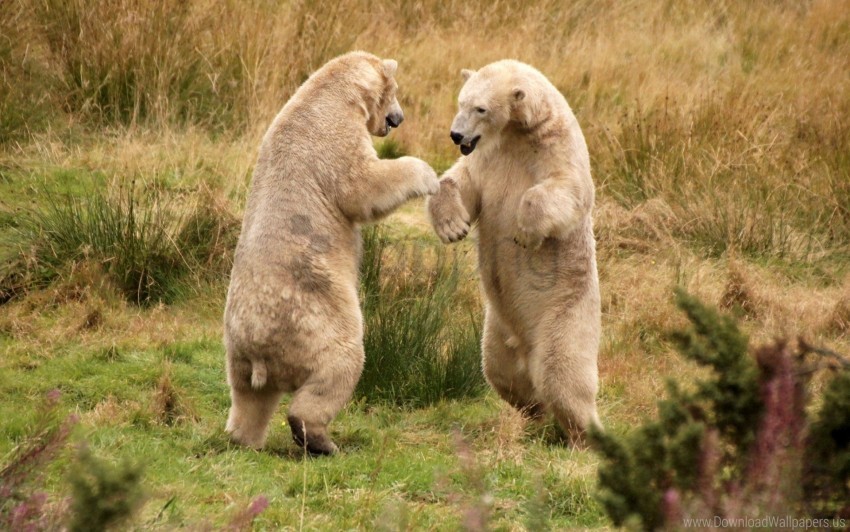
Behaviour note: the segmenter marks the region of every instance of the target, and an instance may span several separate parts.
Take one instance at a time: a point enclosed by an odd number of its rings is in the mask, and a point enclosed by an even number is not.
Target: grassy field
[[[562,445],[551,423],[528,423],[479,385],[474,363],[480,313],[473,242],[443,251],[426,223],[422,203],[410,203],[380,225],[387,249],[364,270],[369,358],[419,360],[436,352],[457,364],[424,383],[400,372],[391,390],[377,385],[374,370],[332,427],[343,454],[330,459],[305,459],[291,443],[283,407],[275,418],[267,450],[256,452],[231,446],[222,431],[229,403],[220,337],[228,266],[260,137],[277,110],[310,72],[338,53],[361,48],[399,61],[400,100],[407,119],[382,150],[422,156],[441,172],[458,156],[447,135],[461,81],[459,71],[510,56],[531,63],[545,73],[569,100],[587,136],[598,199],[595,214],[603,305],[600,414],[608,430],[622,434],[651,414],[669,376],[688,382],[699,373],[676,354],[668,333],[686,322],[672,302],[677,285],[737,316],[754,343],[801,335],[812,343],[850,354],[850,15],[843,1],[771,2],[528,1],[284,3],[157,0],[0,0],[0,468],[35,429],[49,390],[60,389],[58,413],[79,418],[67,447],[49,465],[43,479],[51,510],[61,513],[81,441],[100,459],[141,463],[145,501],[132,523],[138,528],[221,527],[262,494],[270,503],[254,522],[256,529],[481,529],[593,528],[611,526],[595,497],[597,456]],[[416,321],[431,298],[441,302],[427,336],[402,333],[389,317]]]

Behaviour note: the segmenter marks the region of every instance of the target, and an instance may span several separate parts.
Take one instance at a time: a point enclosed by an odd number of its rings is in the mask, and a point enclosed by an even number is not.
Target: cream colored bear
[[[595,200],[586,142],[573,112],[560,92],[537,70],[518,61],[506,60],[493,63],[475,72],[463,70],[465,82],[459,96],[459,112],[452,123],[451,137],[463,155],[443,176],[439,193],[428,200],[428,210],[435,231],[444,243],[462,240],[477,220],[479,229],[478,256],[485,303],[483,367],[487,380],[505,401],[533,416],[548,407],[571,438],[576,439],[589,425],[599,425],[595,399],[598,387],[597,355],[600,337],[600,300],[591,212]]]
[[[440,188],[435,172],[425,161],[411,157],[379,161],[369,135],[384,136],[404,118],[396,97],[396,60],[383,60],[363,52],[351,52],[328,62],[301,86],[279,113],[263,139],[254,173],[233,265],[224,318],[224,339],[232,404],[226,428],[236,442],[256,448],[263,447],[269,422],[284,392],[293,392],[288,418],[294,440],[314,454],[331,454],[338,449],[328,435],[328,425],[351,396],[364,364],[362,316],[358,301],[358,270],[361,243],[359,225],[385,216],[408,199],[434,193]]]

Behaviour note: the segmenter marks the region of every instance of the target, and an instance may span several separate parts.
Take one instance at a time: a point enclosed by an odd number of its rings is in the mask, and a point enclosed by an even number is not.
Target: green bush
[[[823,403],[809,429],[808,444],[806,448],[804,478],[806,492],[812,494],[814,504],[812,510],[815,515],[827,517],[838,514],[850,519],[850,449],[850,369],[833,378],[824,393]]]
[[[711,370],[710,377],[697,383],[692,391],[684,391],[675,381],[669,381],[669,398],[658,402],[658,415],[624,436],[595,431],[591,438],[602,459],[599,469],[600,500],[615,525],[634,524],[646,529],[682,528],[686,518],[701,519],[779,516],[829,518],[850,517],[848,485],[850,467],[850,362],[843,361],[843,371],[833,377],[813,422],[807,418],[805,386],[809,375],[821,365],[806,365],[805,355],[816,351],[802,342],[798,353],[792,353],[785,342],[758,348],[753,358],[748,354],[747,339],[732,319],[721,315],[680,290],[676,301],[692,323],[691,329],[672,335],[684,356]]]
[[[371,401],[385,401],[393,404],[418,407],[433,404],[441,400],[476,396],[484,391],[484,382],[480,367],[480,332],[476,325],[476,309],[459,307],[458,291],[461,274],[459,262],[438,247],[434,259],[427,259],[422,250],[414,245],[390,247],[388,241],[378,229],[367,229],[364,233],[361,279],[361,296],[364,314],[366,363],[357,390],[357,395]],[[397,262],[396,272],[387,273],[385,264],[390,257]]]
[[[142,471],[141,467],[126,460],[119,464],[111,464],[93,456],[86,447],[82,447],[70,479],[72,490],[72,498],[70,531],[76,532],[104,530],[127,521],[132,517],[143,501],[141,485]]]

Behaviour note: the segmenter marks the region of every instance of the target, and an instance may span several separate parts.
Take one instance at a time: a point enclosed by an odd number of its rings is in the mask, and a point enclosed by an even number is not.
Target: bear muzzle
[[[460,145],[460,151],[464,156],[468,155],[473,152],[477,144],[481,137],[481,135],[478,135],[473,138],[467,142],[463,142],[463,139],[461,139],[461,142],[454,142]]]
[[[394,112],[387,115],[385,119],[388,133],[393,128],[397,128],[401,124],[404,119],[403,114]]]

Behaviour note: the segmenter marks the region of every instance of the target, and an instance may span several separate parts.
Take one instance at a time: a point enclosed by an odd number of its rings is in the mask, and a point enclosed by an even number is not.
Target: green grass
[[[485,387],[480,368],[480,313],[477,307],[467,303],[458,296],[463,266],[455,256],[441,249],[437,250],[434,257],[429,257],[426,249],[414,243],[401,242],[392,247],[382,232],[372,229],[365,231],[361,283],[361,297],[364,315],[366,363],[357,390],[357,395],[372,401],[385,401],[399,405],[420,406],[432,404],[441,400],[473,397],[482,393]],[[394,269],[384,266],[392,254]]]
[[[57,195],[49,191],[39,191],[43,205],[19,213],[6,235],[7,256],[0,257],[0,302],[21,296],[30,290],[44,288],[59,277],[74,278],[81,270],[88,276],[104,275],[128,301],[144,304],[173,300],[180,289],[180,282],[190,275],[201,277],[206,272],[223,273],[229,270],[230,251],[235,243],[237,222],[221,209],[217,209],[202,196],[188,213],[157,188],[137,190],[135,179],[128,185],[123,184],[111,191],[85,187],[78,193]]]
[[[545,522],[556,528],[604,524],[599,506],[592,500],[593,478],[570,471],[577,464],[593,464],[594,457],[553,443],[542,433],[529,433],[507,449],[510,459],[497,458],[499,401],[489,395],[483,400],[441,402],[429,408],[414,410],[357,401],[347,407],[332,426],[343,454],[329,459],[304,459],[291,442],[283,408],[274,418],[267,450],[257,452],[229,445],[222,429],[228,406],[227,388],[223,380],[223,350],[216,340],[199,338],[153,350],[122,349],[119,359],[106,361],[95,351],[71,342],[61,346],[35,369],[21,371],[26,355],[4,359],[4,374],[15,374],[14,382],[2,382],[0,456],[5,456],[16,442],[23,440],[36,417],[36,407],[51,388],[61,389],[61,410],[82,416],[74,440],[86,440],[93,454],[114,463],[128,457],[144,467],[143,484],[147,499],[135,522],[144,527],[192,526],[207,521],[220,526],[252,498],[262,494],[269,498],[271,505],[255,522],[260,529],[301,526],[302,518],[307,529],[342,529],[402,523],[415,528],[456,529],[465,507],[484,495],[492,496],[493,523]],[[157,385],[168,364],[173,386],[195,414],[169,425],[161,422],[155,409]],[[48,491],[67,492],[66,464],[74,458],[70,453],[50,468]],[[110,401],[119,413],[93,421],[94,412]],[[472,469],[461,460],[459,445],[469,445],[476,465]],[[456,434],[468,443],[458,444]]]

